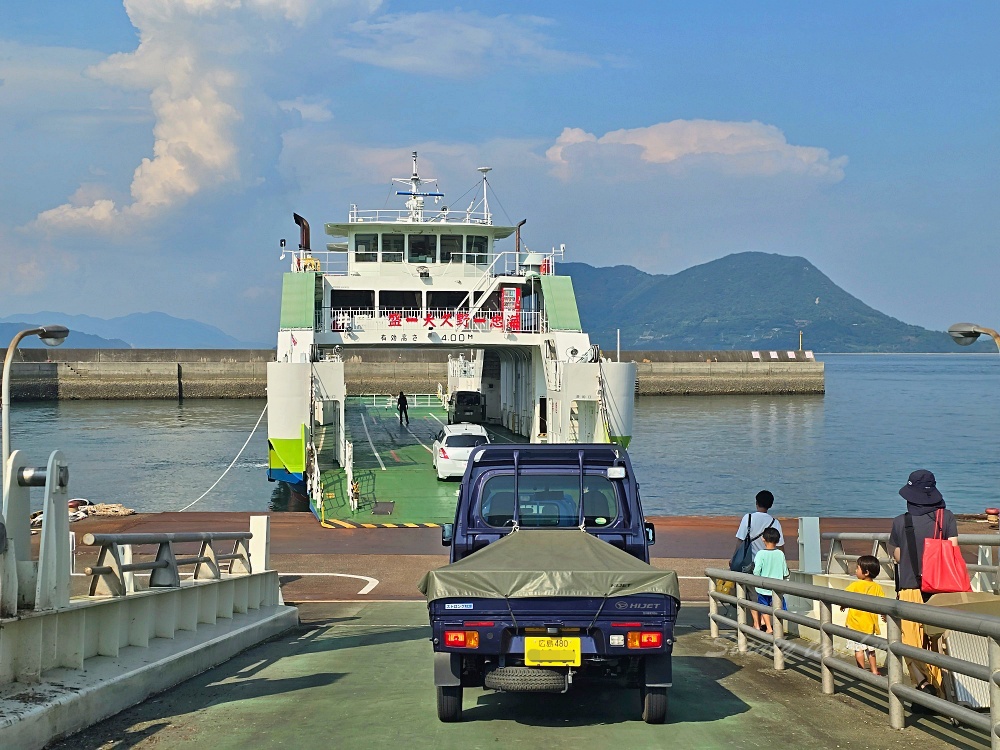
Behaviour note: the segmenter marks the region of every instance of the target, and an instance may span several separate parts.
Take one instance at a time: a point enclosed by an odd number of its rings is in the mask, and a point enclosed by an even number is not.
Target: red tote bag
[[[926,539],[923,553],[921,587],[922,591],[929,594],[942,593],[967,592],[972,591],[969,573],[959,547],[943,537],[943,509],[936,512],[934,537]]]

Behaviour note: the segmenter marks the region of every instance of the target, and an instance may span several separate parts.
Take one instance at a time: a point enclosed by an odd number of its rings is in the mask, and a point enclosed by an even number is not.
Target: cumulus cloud
[[[790,145],[781,130],[774,126],[758,122],[731,122],[707,120],[676,120],[639,128],[611,131],[599,137],[578,128],[565,128],[546,154],[555,174],[567,180],[587,164],[610,156],[617,159],[637,161],[650,165],[664,165],[672,169],[703,167],[740,175],[771,176],[781,174],[795,174],[835,182],[843,179],[847,156],[832,157],[826,148]]]
[[[329,108],[329,102],[325,100],[311,100],[304,97],[299,97],[293,100],[287,100],[279,102],[279,105],[282,110],[288,112],[297,112],[303,122],[320,123],[329,121],[333,119],[333,114]]]
[[[37,225],[47,230],[103,230],[127,229],[138,220],[148,219],[186,201],[202,191],[241,180],[238,128],[241,120],[242,98],[251,82],[241,72],[241,63],[250,55],[270,50],[267,26],[278,20],[300,25],[313,13],[332,6],[358,6],[370,11],[379,3],[330,0],[126,0],[125,8],[141,39],[134,52],[115,54],[87,70],[92,77],[115,87],[148,91],[155,123],[152,157],[144,158],[134,171],[130,187],[131,200],[123,204],[108,195],[87,202],[71,201],[38,214]],[[303,116],[319,116],[317,107],[303,111]]]
[[[396,70],[448,77],[466,77],[488,68],[522,66],[558,70],[594,66],[595,62],[587,55],[556,50],[543,30],[552,23],[540,17],[502,15],[491,18],[474,12],[456,11],[451,12],[430,11],[414,13],[385,15],[374,20],[356,21],[350,28],[356,38],[345,42],[338,51],[341,56],[356,61]]]

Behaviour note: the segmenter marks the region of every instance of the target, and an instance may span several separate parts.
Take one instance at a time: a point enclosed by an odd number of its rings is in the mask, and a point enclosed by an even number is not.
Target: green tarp
[[[568,276],[542,275],[540,279],[544,298],[545,311],[551,330],[570,331],[580,332],[582,330],[572,279]]]
[[[566,530],[519,530],[457,562],[427,573],[418,586],[429,602],[445,598],[605,597],[618,597],[636,594],[664,594],[680,600],[677,574],[673,571],[656,569],[608,543],[578,529]]]

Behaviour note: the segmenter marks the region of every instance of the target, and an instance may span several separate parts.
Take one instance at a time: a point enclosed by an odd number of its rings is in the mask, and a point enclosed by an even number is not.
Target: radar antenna
[[[424,201],[425,197],[433,197],[436,204],[445,194],[438,191],[430,192],[421,190],[421,184],[426,183],[437,183],[436,178],[423,178],[419,176],[417,163],[418,155],[417,151],[412,151],[413,164],[411,178],[393,178],[393,182],[409,185],[409,190],[397,190],[395,194],[409,197],[405,205],[409,212],[409,222],[423,222]]]

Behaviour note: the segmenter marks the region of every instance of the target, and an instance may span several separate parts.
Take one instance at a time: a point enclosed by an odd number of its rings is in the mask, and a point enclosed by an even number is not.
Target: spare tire
[[[486,673],[484,679],[484,686],[489,689],[508,692],[564,692],[568,686],[566,673],[553,668],[518,666],[495,667]]]

